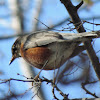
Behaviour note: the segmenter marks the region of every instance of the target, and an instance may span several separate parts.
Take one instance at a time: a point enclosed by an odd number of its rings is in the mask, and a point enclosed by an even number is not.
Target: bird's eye
[[[12,49],[14,52],[16,50],[15,46],[13,46]]]
[[[12,49],[12,54],[16,54],[15,53],[17,50],[15,46],[13,46]]]

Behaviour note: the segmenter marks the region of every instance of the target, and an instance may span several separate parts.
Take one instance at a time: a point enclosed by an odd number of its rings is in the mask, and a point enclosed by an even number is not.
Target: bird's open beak
[[[13,55],[9,63],[9,66],[16,58],[16,56]]]

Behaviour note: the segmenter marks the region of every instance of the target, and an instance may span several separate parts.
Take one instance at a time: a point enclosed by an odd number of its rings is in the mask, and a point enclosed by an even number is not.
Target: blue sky
[[[19,73],[22,75],[24,75],[23,74],[20,68],[19,63],[20,58],[15,60],[9,67],[9,60],[10,60],[12,55],[11,54],[11,47],[15,40],[15,38],[12,39],[4,40],[0,40],[0,53],[1,51],[0,58],[0,72],[1,70],[4,74],[5,75],[0,75],[0,79],[5,79],[14,78],[23,79],[23,77],[19,75],[16,74]],[[53,25],[53,24],[57,23],[63,19],[69,16],[63,4],[60,3],[60,0],[50,0],[48,3],[48,0],[44,0],[43,5],[44,5],[43,8],[42,13],[40,17],[40,21],[41,21],[45,24],[49,26],[49,25]],[[14,31],[10,26],[11,21],[10,16],[7,16],[10,14],[10,11],[8,11],[9,5],[8,7],[7,0],[5,0],[6,6],[1,6],[0,9],[0,16],[6,16],[8,17],[1,17],[0,20],[0,36],[5,36],[10,35],[14,33]],[[86,94],[84,90],[82,90],[80,84],[72,84],[68,85],[65,89],[65,86],[60,86],[60,83],[59,85],[64,92],[65,93],[69,93],[69,97],[71,98],[92,97],[92,96]],[[100,11],[100,3],[96,3],[98,4],[95,4],[91,7],[89,9],[80,11],[79,14],[81,18],[88,17],[96,16],[100,16],[99,9]],[[25,14],[25,16],[27,12],[27,15],[29,15],[24,17],[26,18],[25,23],[25,27],[26,27],[25,31],[31,31],[32,29],[32,15],[34,19],[34,16],[30,13],[32,13],[32,8],[34,8],[34,5],[32,4],[30,4],[31,9],[29,9]],[[16,88],[17,92],[22,93],[26,90],[28,89],[27,83],[19,82],[11,82],[12,85],[13,83],[16,87],[11,87],[12,91],[15,88]],[[45,88],[46,93],[48,93],[46,96],[46,98],[53,98],[51,92],[51,96],[48,92],[49,91],[51,91],[51,86],[50,84],[46,85],[45,82],[43,86],[42,84],[42,88]],[[96,83],[98,84],[92,86],[92,90],[91,91],[95,92],[99,94],[100,94],[100,92],[97,92],[100,90],[99,83]],[[100,50],[100,46],[99,45],[100,39],[96,39],[94,46],[94,47],[96,51]],[[52,78],[53,75],[50,73],[53,71],[43,71],[42,73],[43,77],[44,75],[50,78]],[[7,85],[8,84],[0,84],[1,89],[7,90],[9,89]],[[87,28],[91,30],[93,30],[93,25],[88,24],[84,24],[85,28]],[[63,29],[63,27],[66,27],[66,22],[65,24],[61,26],[56,28],[57,29]],[[100,23],[100,19],[96,20],[94,20],[94,22],[99,24]],[[99,26],[94,26],[95,31],[96,30],[99,30]],[[45,28],[45,26],[40,23],[39,27]],[[73,75],[73,78],[78,75],[78,71],[76,76],[76,74]],[[2,96],[2,92],[0,92],[0,97]],[[4,20],[5,22],[2,22],[2,18]],[[98,53],[99,58],[100,57],[100,53]],[[91,73],[95,75],[95,72],[93,72]],[[20,98],[20,100],[24,100],[23,98]],[[31,99],[32,94],[31,93],[30,97]],[[29,98],[26,98],[26,100],[30,99]],[[93,20],[89,20],[92,22],[93,22]],[[30,0],[33,1],[34,3],[34,0]],[[7,93],[9,92],[7,91],[6,91]],[[49,90],[46,89],[48,88]],[[5,24],[6,23],[6,26]],[[79,94],[81,95],[78,95]]]

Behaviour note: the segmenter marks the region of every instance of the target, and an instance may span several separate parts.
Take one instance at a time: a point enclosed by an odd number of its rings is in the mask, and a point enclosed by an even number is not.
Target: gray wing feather
[[[56,32],[48,31],[44,32],[46,31],[42,32],[41,32],[30,34],[32,35],[27,36],[26,40],[27,42],[25,42],[24,47],[24,49],[33,48],[39,46],[50,44],[50,43],[63,41],[63,39],[62,35],[61,35]],[[27,41],[27,40],[28,40],[29,41]]]
[[[38,32],[28,35],[26,39],[29,41],[25,42],[24,49],[33,48],[39,46],[45,45],[55,42],[81,42],[86,41],[93,38],[97,37],[97,34],[89,33],[89,34],[85,32],[81,34],[69,33],[61,33],[50,31],[42,31]]]

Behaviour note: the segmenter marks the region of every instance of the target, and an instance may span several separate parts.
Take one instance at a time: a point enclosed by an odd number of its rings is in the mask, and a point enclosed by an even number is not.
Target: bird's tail
[[[97,31],[93,32],[85,32],[76,34],[72,33],[64,34],[66,33],[61,33],[61,34],[65,40],[71,42],[69,41],[73,41],[76,42],[74,41],[78,42],[78,41],[82,42],[90,40],[95,38],[99,38],[100,36],[100,31]]]

